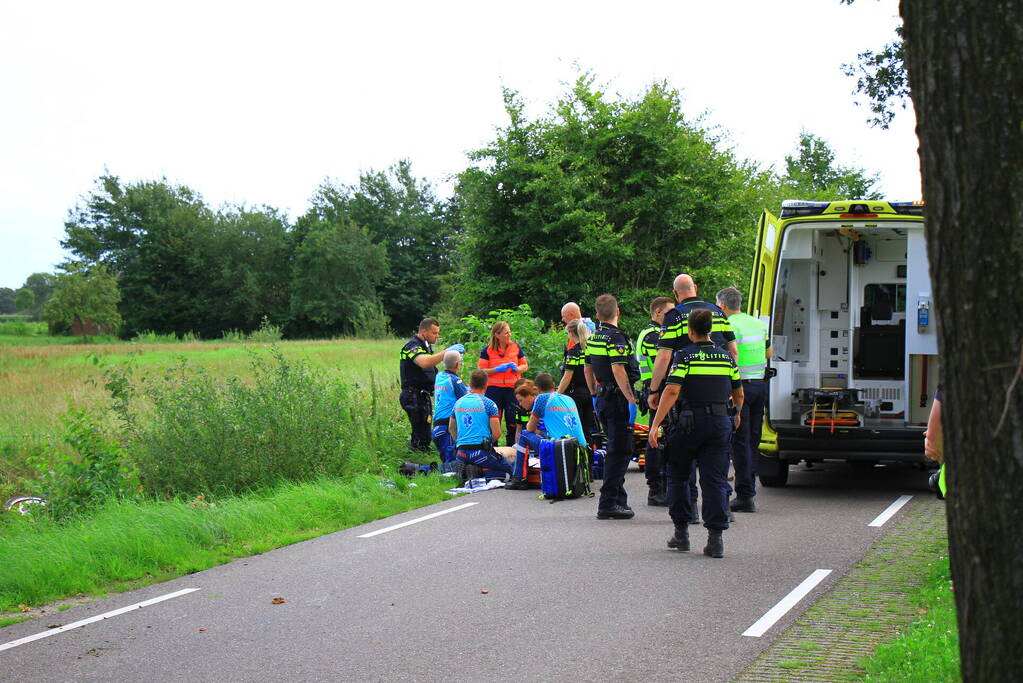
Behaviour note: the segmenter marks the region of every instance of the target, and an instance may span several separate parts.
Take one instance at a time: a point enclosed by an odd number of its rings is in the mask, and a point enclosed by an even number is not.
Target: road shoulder
[[[935,557],[948,553],[944,503],[931,497],[917,499],[893,526],[835,586],[809,609],[749,666],[738,675],[735,683],[752,683],[764,681],[836,681],[861,679],[865,672],[858,662],[872,655],[879,645],[890,641],[919,615],[908,599],[920,587],[927,575],[927,566]]]

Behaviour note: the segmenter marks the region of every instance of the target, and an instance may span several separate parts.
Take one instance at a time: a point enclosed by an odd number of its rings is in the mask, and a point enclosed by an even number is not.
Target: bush
[[[45,513],[56,519],[64,519],[112,499],[128,497],[138,494],[138,473],[119,444],[104,434],[97,420],[83,409],[71,408],[63,418],[65,429],[63,439],[73,450],[74,454],[53,453],[51,458],[34,457],[31,462],[41,477],[34,485],[35,493],[46,500]]]
[[[389,318],[380,301],[375,301],[374,303],[361,306],[351,319],[355,337],[367,339],[380,339],[393,337],[394,333],[389,324]]]
[[[306,363],[286,360],[277,348],[264,353],[252,351],[252,382],[237,377],[219,378],[182,360],[155,382],[151,379],[133,380],[130,369],[120,368],[107,372],[107,386],[129,434],[126,446],[138,462],[142,484],[147,492],[159,496],[206,493],[235,493],[275,484],[282,480],[308,480],[320,475],[339,476],[349,472],[379,469],[381,456],[390,455],[397,461],[405,449],[396,407],[378,400],[384,391],[373,384],[358,397],[356,388],[312,370]]]
[[[267,316],[263,316],[259,328],[248,335],[248,341],[259,343],[271,343],[279,341],[283,338],[283,335],[281,326],[271,324]]]
[[[467,367],[474,365],[480,351],[489,341],[491,326],[498,321],[507,321],[512,331],[512,339],[520,345],[529,361],[529,368],[525,376],[532,378],[541,372],[547,372],[557,378],[561,375],[560,368],[563,361],[564,346],[567,339],[565,332],[560,326],[547,326],[543,320],[534,316],[528,304],[522,304],[515,309],[503,309],[492,311],[484,318],[471,315],[461,318],[460,323],[443,328],[445,344],[461,343],[466,346]]]

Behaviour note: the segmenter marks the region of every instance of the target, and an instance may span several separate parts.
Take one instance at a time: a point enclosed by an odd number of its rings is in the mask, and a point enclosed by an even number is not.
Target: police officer
[[[606,428],[606,454],[604,464],[604,481],[599,493],[597,519],[631,519],[635,513],[628,505],[624,482],[625,474],[632,455],[632,425],[630,421],[630,409],[636,402],[632,387],[639,378],[638,366],[630,340],[617,326],[620,313],[616,298],[610,294],[603,294],[594,302],[599,325],[587,344],[584,371],[589,388],[597,397],[597,411]]]
[[[767,324],[758,318],[741,312],[742,294],[735,288],[729,286],[716,294],[717,304],[726,316],[736,338],[738,355],[737,362],[745,396],[741,417],[741,424],[733,436],[732,449],[732,460],[735,470],[735,484],[736,498],[729,503],[731,511],[752,513],[757,511],[754,499],[756,492],[756,467],[768,390],[766,377],[767,361],[773,354],[770,344]]]
[[[440,330],[438,322],[432,318],[424,318],[420,323],[418,331],[401,349],[399,362],[401,390],[399,398],[400,404],[408,416],[411,426],[411,435],[410,444],[412,449],[425,452],[430,450],[431,438],[432,398],[437,372],[436,367],[442,360],[446,350],[454,350],[464,354],[464,347],[460,344],[456,344],[443,351],[434,353],[432,345],[438,339]]]
[[[728,486],[726,481],[729,463],[731,434],[740,419],[738,414],[730,416],[729,397],[740,412],[743,404],[743,389],[735,361],[725,349],[711,341],[714,314],[705,308],[690,312],[687,322],[689,336],[695,343],[683,351],[669,373],[657,411],[650,427],[649,444],[655,448],[659,446],[658,428],[665,424],[665,455],[669,473],[669,512],[676,531],[667,546],[683,551],[690,550],[688,528],[693,502],[689,495],[689,480],[693,475],[692,462],[698,462],[701,488],[703,492],[702,512],[709,539],[703,553],[719,559],[724,553],[722,533],[728,526]]]
[[[635,345],[636,357],[639,365],[641,390],[638,399],[638,408],[642,417],[649,414],[646,402],[650,387],[654,363],[657,353],[657,344],[665,315],[674,308],[672,299],[665,297],[655,297],[650,304],[651,319],[647,326],[639,333]],[[645,471],[648,488],[647,504],[653,506],[667,506],[667,497],[665,475],[658,450],[647,446],[645,452]]]
[[[724,313],[715,305],[697,298],[697,286],[689,274],[679,274],[673,282],[673,292],[678,303],[674,309],[666,314],[658,341],[658,352],[655,360],[648,404],[651,409],[656,409],[664,378],[672,364],[677,362],[679,353],[693,342],[687,333],[687,320],[691,311],[705,309],[712,312],[712,325],[711,338],[715,343],[724,347],[734,359],[737,355],[734,335]],[[690,478],[692,500],[695,504],[697,498],[696,477]],[[694,505],[692,523],[699,523],[698,514]]]
[[[455,471],[455,445],[449,433],[449,421],[456,401],[468,392],[459,375],[462,365],[462,354],[456,349],[447,349],[443,355],[445,370],[436,374],[434,389],[436,403],[433,419],[432,439],[442,460],[442,470],[446,472]]]

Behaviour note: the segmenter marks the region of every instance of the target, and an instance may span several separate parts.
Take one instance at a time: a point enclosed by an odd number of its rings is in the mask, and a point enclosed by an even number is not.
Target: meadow
[[[132,363],[138,373],[158,377],[184,360],[217,376],[251,376],[252,352],[265,351],[272,345],[217,342],[161,343],[138,343],[109,340],[105,343],[69,343],[66,337],[3,335],[0,328],[0,443],[0,498],[24,492],[26,483],[35,473],[28,463],[30,457],[46,457],[51,450],[61,450],[62,416],[72,405],[109,415],[111,398],[104,386],[103,369]],[[314,370],[360,385],[377,382],[387,395],[397,395],[397,351],[401,342],[395,339],[383,340],[339,339],[314,341],[281,341],[273,345],[286,359],[306,361]],[[396,417],[403,417],[395,404],[393,412]]]

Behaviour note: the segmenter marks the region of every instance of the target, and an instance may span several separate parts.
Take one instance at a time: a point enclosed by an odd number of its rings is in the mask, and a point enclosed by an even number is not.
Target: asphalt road
[[[236,681],[259,680],[325,681],[628,680],[673,681],[729,681],[860,558],[885,529],[867,525],[902,493],[915,496],[903,511],[927,494],[925,473],[906,467],[882,467],[866,472],[835,464],[794,468],[787,488],[761,490],[756,514],[741,514],[725,536],[725,558],[712,560],[701,553],[706,531],[691,526],[694,552],[681,553],[665,548],[672,528],[665,509],[646,507],[643,475],[633,470],[626,481],[636,519],[597,521],[595,498],[550,504],[536,499],[536,491],[495,491],[473,494],[59,613],[59,624],[66,624],[191,587],[195,591],[0,652],[0,681]],[[760,638],[741,635],[816,569],[834,571]],[[0,629],[0,646],[47,630],[36,620]],[[476,504],[370,538],[358,536],[466,503]]]

